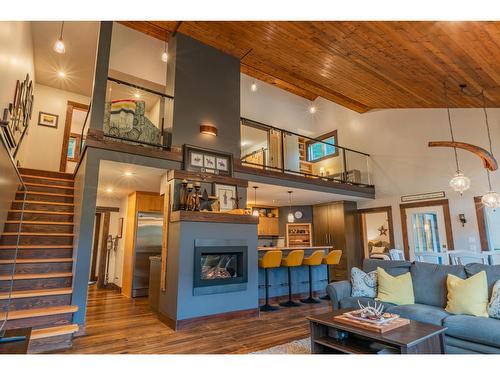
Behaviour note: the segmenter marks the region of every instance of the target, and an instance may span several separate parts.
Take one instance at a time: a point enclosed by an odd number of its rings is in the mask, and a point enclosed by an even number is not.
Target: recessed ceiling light
[[[129,177],[133,175],[133,173],[129,171],[125,171],[127,172],[124,172],[124,176],[125,176]]]
[[[57,74],[60,78],[64,78],[66,77],[66,73],[63,71],[58,71]]]
[[[313,105],[312,104],[309,108],[309,112],[312,114],[315,114],[317,110],[317,108]]]
[[[114,190],[110,187],[108,188],[107,188],[104,190],[108,193],[112,193],[113,191]]]
[[[135,98],[140,98],[141,97],[140,93],[136,93],[134,94]]]
[[[252,92],[256,92],[258,88],[257,84],[254,82],[253,82],[250,87]]]

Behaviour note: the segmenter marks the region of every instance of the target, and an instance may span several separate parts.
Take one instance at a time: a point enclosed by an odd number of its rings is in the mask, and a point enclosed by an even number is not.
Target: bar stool
[[[323,257],[322,262],[322,264],[325,264],[327,268],[327,282],[329,285],[330,281],[330,266],[337,265],[341,262],[340,261],[342,254],[342,250],[331,250],[327,255]],[[330,300],[330,298],[328,294],[324,296],[320,297],[320,299],[325,300]]]
[[[303,261],[304,255],[304,250],[291,250],[288,254],[281,262],[281,266],[287,268],[288,278],[288,301],[279,303],[279,305],[285,307],[291,307],[300,306],[300,303],[296,302],[292,300],[292,295],[291,272],[291,268],[301,266]]]
[[[316,250],[309,256],[304,258],[302,264],[308,266],[309,276],[309,297],[305,299],[301,299],[301,303],[310,303],[308,304],[316,303],[320,303],[320,301],[312,297],[312,291],[313,288],[312,283],[312,267],[321,265],[323,258],[324,254],[324,250]]]
[[[269,304],[269,279],[268,270],[271,268],[276,268],[280,267],[282,258],[282,251],[278,250],[270,250],[265,253],[263,257],[258,260],[258,267],[265,269],[265,304],[260,307],[260,311],[272,311],[280,309],[278,306],[273,306]]]

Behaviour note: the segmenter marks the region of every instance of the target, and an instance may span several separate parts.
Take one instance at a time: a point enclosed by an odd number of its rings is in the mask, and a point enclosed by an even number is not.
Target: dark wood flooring
[[[251,318],[240,318],[201,325],[200,327],[176,332],[164,325],[149,308],[147,298],[128,299],[115,290],[98,290],[93,286],[89,290],[86,336],[78,337],[73,340],[73,348],[57,352],[59,353],[82,354],[208,354],[249,353],[310,336],[306,316],[330,311],[329,301],[324,301],[320,304],[286,308],[273,312],[261,313],[259,317]]]

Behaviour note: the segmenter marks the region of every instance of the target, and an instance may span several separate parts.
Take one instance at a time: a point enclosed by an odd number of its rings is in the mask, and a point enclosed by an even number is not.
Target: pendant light
[[[64,21],[62,21],[61,24],[60,35],[59,37],[54,44],[53,48],[56,53],[60,54],[64,54],[65,52],[65,45],[63,39],[63,33],[64,25]]]
[[[292,191],[288,191],[289,197],[289,212],[287,218],[288,223],[293,223],[295,220],[295,218],[292,212]]]
[[[455,191],[460,193],[461,196],[464,192],[470,188],[470,179],[461,172],[459,165],[458,156],[456,147],[454,147],[454,155],[456,167],[456,172],[454,176],[449,183],[450,187]],[[451,118],[449,102],[448,101],[446,79],[443,84],[444,88],[444,92],[447,109],[448,121],[452,143],[455,141],[454,136]]]
[[[256,92],[258,88],[256,83],[254,82],[253,82],[250,87],[250,88],[252,92]]]
[[[489,189],[488,193],[482,196],[481,201],[483,205],[489,208],[496,209],[500,207],[500,194],[494,191],[493,191],[491,183],[490,170],[486,168]],[[481,93],[483,102],[483,109],[489,144],[489,150],[491,155],[493,156],[492,142],[491,137],[488,116],[486,108],[486,101],[484,93],[484,88]]]
[[[259,216],[259,212],[257,208],[256,207],[257,204],[256,203],[257,192],[258,186],[253,186],[254,192],[254,205],[252,213],[252,215],[257,217]]]
[[[165,39],[164,48],[164,50],[161,56],[161,60],[166,63],[168,61],[167,44],[167,39]]]

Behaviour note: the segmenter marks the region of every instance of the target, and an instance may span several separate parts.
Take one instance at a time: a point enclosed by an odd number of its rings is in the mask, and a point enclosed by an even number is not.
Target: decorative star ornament
[[[380,234],[380,236],[384,235],[388,235],[387,234],[388,229],[387,228],[386,229],[383,225],[379,227],[378,230]]]

